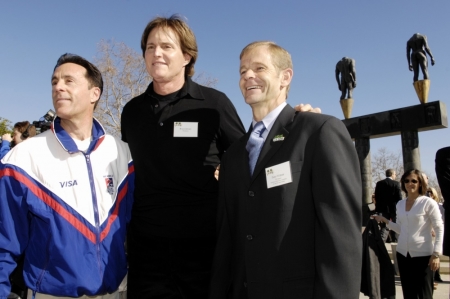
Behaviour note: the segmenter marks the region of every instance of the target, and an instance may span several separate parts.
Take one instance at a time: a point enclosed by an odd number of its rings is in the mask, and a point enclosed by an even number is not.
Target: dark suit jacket
[[[337,298],[359,298],[362,246],[361,234],[362,208],[361,199],[362,193],[359,164],[355,149],[347,130],[340,120],[327,115],[311,113],[296,113],[288,104],[281,112],[270,131],[259,157],[253,176],[249,176],[248,154],[245,148],[251,130],[229,148],[222,161],[219,180],[218,239],[213,265],[210,299],[245,298],[247,293],[249,299],[304,298],[330,299]],[[265,168],[290,161],[293,182],[267,189]],[[276,135],[283,135],[284,141],[273,141]]]
[[[362,235],[363,241],[363,255],[361,275],[361,292],[372,299],[379,299],[384,298],[395,299],[395,273],[394,268],[384,242],[381,236],[377,221],[370,218]]]
[[[443,250],[443,254],[450,257],[450,147],[444,147],[446,148],[439,149],[436,154],[435,165],[435,169],[437,178],[442,194],[444,198],[444,210],[445,208],[444,217],[444,233]]]
[[[384,213],[388,217],[395,217],[396,213],[396,205],[398,201],[402,199],[400,183],[390,178],[385,179],[377,182],[375,190],[376,212],[380,213]]]

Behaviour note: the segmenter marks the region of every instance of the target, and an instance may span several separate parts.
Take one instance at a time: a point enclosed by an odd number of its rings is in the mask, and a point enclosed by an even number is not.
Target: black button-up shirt
[[[146,92],[128,102],[124,107],[121,120],[122,139],[129,144],[135,167],[135,198],[131,228],[138,233],[170,237],[200,237],[215,234],[215,225],[218,190],[218,184],[213,175],[223,153],[232,143],[243,135],[245,131],[234,106],[225,94],[214,89],[202,86],[187,78],[182,89],[167,98],[155,95],[152,82]],[[174,122],[198,122],[198,137],[174,137]]]

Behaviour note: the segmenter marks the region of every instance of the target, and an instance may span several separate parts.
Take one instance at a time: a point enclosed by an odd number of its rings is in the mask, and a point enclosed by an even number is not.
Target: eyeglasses
[[[417,184],[418,182],[418,180],[412,179],[413,180],[405,179],[403,182],[406,184],[410,183],[410,182],[414,184]]]

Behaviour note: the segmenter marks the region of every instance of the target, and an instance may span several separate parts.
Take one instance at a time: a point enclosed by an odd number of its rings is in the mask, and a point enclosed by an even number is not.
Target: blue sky
[[[246,127],[251,123],[251,111],[244,102],[238,87],[239,52],[247,44],[256,40],[273,40],[292,54],[294,65],[294,77],[288,100],[289,104],[308,103],[320,107],[324,113],[344,119],[338,100],[340,95],[334,76],[335,64],[344,56],[355,58],[358,84],[354,92],[353,117],[419,104],[412,85],[412,73],[408,69],[406,57],[406,42],[416,31],[426,35],[437,65],[429,68],[431,83],[429,101],[442,100],[449,108],[450,82],[450,0],[424,1],[363,1],[302,0],[254,1],[154,1],[120,0],[12,1],[0,1],[0,116],[15,122],[24,120],[35,121],[52,107],[50,77],[57,58],[65,52],[76,53],[90,60],[95,57],[98,43],[103,39],[121,41],[138,51],[142,32],[149,20],[158,15],[168,16],[176,12],[185,16],[196,35],[199,48],[199,56],[196,66],[197,73],[203,72],[218,79],[216,88],[226,93],[235,105]],[[419,133],[420,150],[423,170],[434,175],[434,156],[437,149],[450,145],[448,128]],[[402,151],[400,136],[371,140],[371,153],[383,146],[394,152]]]

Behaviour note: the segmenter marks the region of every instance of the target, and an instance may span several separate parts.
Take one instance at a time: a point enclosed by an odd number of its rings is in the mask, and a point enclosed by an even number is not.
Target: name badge
[[[274,187],[290,183],[292,182],[292,177],[290,163],[289,161],[283,163],[269,167],[265,169],[266,175],[267,187],[268,189]]]
[[[174,137],[198,137],[198,122],[174,122]]]

